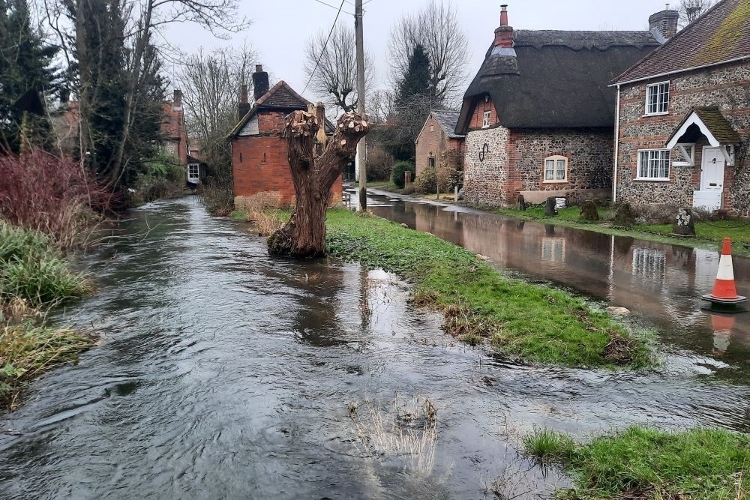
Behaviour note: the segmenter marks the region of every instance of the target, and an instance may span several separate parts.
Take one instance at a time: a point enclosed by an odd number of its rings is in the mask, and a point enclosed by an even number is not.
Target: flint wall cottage
[[[464,188],[466,200],[474,204],[488,206],[512,206],[520,193],[527,201],[539,203],[549,196],[567,196],[578,200],[611,196],[614,135],[615,90],[608,86],[614,78],[660,45],[666,39],[660,30],[659,18],[652,20],[652,31],[605,32],[544,30],[540,31],[514,30],[508,23],[508,12],[503,4],[495,39],[480,69],[466,92],[455,132],[466,137],[464,165]]]
[[[747,171],[747,151],[750,134],[750,0],[722,0],[658,49],[619,76],[615,82],[617,90],[617,149],[613,195],[616,201],[634,204],[660,204],[677,207],[699,207],[710,211],[721,210],[746,215],[750,214],[750,176]]]

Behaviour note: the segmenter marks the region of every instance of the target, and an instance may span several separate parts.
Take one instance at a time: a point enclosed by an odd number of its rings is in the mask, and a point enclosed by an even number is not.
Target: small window
[[[669,82],[663,82],[661,83],[653,84],[647,86],[646,107],[646,115],[657,114],[665,114],[668,112],[669,94]]]
[[[189,164],[188,167],[188,180],[191,181],[197,181],[199,178],[199,165],[197,164]]]
[[[488,128],[490,125],[491,116],[491,112],[489,111],[485,111],[483,115],[483,121],[482,128]]]
[[[428,159],[428,167],[430,168],[434,168],[435,166],[435,157],[431,156]]]
[[[653,150],[640,150],[638,153],[638,167],[636,179],[647,180],[652,180],[669,181],[669,173],[670,151],[665,149],[655,149]]]
[[[544,182],[567,182],[567,167],[568,161],[566,157],[558,155],[556,155],[544,159]]]
[[[689,143],[678,143],[676,146],[676,157],[672,157],[672,166],[694,166],[695,162],[695,144]]]

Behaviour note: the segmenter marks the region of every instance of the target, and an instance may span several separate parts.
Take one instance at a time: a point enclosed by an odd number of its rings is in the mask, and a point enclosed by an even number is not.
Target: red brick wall
[[[277,112],[259,115],[259,126],[262,134],[258,136],[241,136],[232,140],[232,161],[234,181],[234,196],[248,197],[263,192],[278,192],[281,196],[281,203],[288,206],[295,200],[295,192],[290,169],[288,163],[288,151],[286,141],[282,136],[284,114]],[[342,177],[331,188],[332,200],[340,200],[342,193]]]
[[[476,106],[469,124],[469,130],[474,130],[481,129],[483,124],[484,112],[490,111],[490,126],[494,126],[499,122],[495,108],[491,99],[486,102],[482,99],[477,99]]]
[[[416,146],[416,175],[419,176],[423,171],[429,167],[429,157],[435,158],[435,164],[437,167],[441,153],[445,151],[446,147],[446,136],[438,122],[430,115],[418,138]]]

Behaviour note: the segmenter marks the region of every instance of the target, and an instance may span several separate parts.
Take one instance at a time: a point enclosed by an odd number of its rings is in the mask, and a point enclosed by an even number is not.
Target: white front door
[[[712,211],[721,209],[722,194],[723,190],[725,159],[719,148],[709,147],[704,147],[701,166],[701,178],[699,191],[694,191],[693,207]]]

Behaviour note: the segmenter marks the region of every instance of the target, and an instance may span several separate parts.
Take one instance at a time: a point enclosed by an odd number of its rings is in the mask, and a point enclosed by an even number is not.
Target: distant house
[[[251,197],[263,193],[268,193],[278,197],[280,205],[289,205],[295,200],[295,190],[289,165],[287,143],[284,137],[285,117],[295,110],[307,110],[310,102],[298,94],[285,81],[280,81],[269,89],[268,73],[263,70],[261,65],[257,65],[253,80],[255,103],[251,106],[248,102],[246,86],[242,91],[239,106],[240,120],[228,136],[231,147],[235,199]],[[332,186],[332,199],[340,199],[342,192],[342,179]],[[328,132],[332,134],[333,126],[327,122],[326,127]]]
[[[455,132],[456,125],[459,117],[459,111],[441,110],[435,110],[430,113],[416,140],[416,175],[418,176],[428,168],[438,166],[442,161],[452,167],[460,170],[463,158],[463,152],[464,136]]]
[[[613,196],[619,202],[701,208],[712,211],[721,209],[740,214],[750,215],[750,174],[746,171],[749,162],[746,153],[750,139],[750,0],[722,0],[658,49],[620,75],[615,81],[618,99],[617,150]]]
[[[609,196],[611,192],[615,117],[615,90],[607,87],[616,76],[658,47],[665,37],[657,28],[663,27],[662,18],[666,17],[672,34],[676,28],[676,11],[668,11],[666,16],[651,16],[652,30],[620,32],[562,31],[515,31],[509,26],[506,6],[502,6],[500,25],[495,31],[495,40],[487,52],[483,64],[466,92],[455,132],[466,136],[464,166],[464,188],[466,200],[474,204],[488,206],[512,206],[520,193],[528,202],[540,202],[549,196],[567,196],[576,200]]]
[[[162,120],[160,126],[160,131],[161,149],[167,155],[172,157],[177,164],[185,167],[188,163],[188,142],[182,100],[182,94],[180,90],[174,90],[173,101],[167,101],[162,103]]]

